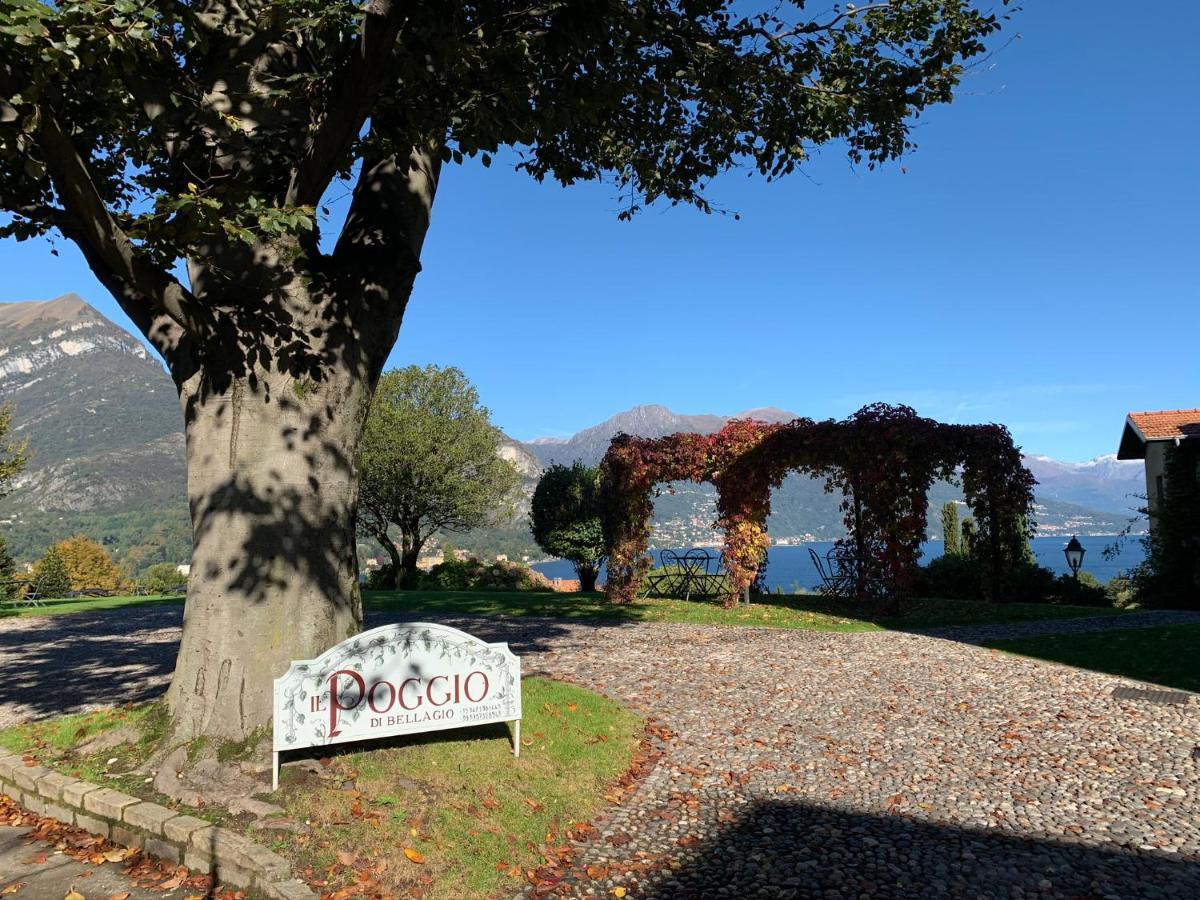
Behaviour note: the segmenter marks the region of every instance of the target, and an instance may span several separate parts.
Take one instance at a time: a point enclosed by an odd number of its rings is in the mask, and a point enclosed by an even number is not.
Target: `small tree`
[[[17,443],[10,436],[13,413],[13,408],[11,404],[0,405],[0,499],[11,492],[14,479],[24,470],[27,460],[27,442]]]
[[[969,517],[962,520],[961,527],[961,543],[959,553],[967,555],[973,555],[976,549],[977,537],[977,531],[975,523],[973,519]]]
[[[397,587],[413,583],[417,570],[417,560],[427,540],[437,532],[468,530],[512,510],[511,502],[520,476],[512,464],[500,457],[500,435],[490,421],[488,409],[480,405],[477,392],[459,369],[412,366],[383,374],[368,415],[360,453],[361,486],[359,517],[359,530],[377,539],[391,556]]]
[[[66,597],[71,591],[71,577],[57,544],[48,550],[45,555],[35,566],[32,575],[32,582],[41,597],[52,598]]]
[[[79,534],[56,544],[55,548],[62,559],[69,575],[72,589],[78,590],[88,588],[110,591],[116,591],[124,581],[124,575],[103,546],[83,534]]]
[[[941,520],[944,538],[944,554],[948,556],[961,554],[961,529],[957,506],[955,502],[949,502],[943,505],[941,512]]]
[[[11,591],[10,587],[6,582],[12,579],[15,571],[15,562],[7,550],[7,546],[3,536],[0,536],[0,601],[4,601],[8,599]]]
[[[531,505],[531,530],[537,543],[547,554],[572,561],[583,591],[594,591],[599,570],[605,558],[605,544],[601,519],[599,470],[577,461],[571,466],[554,465],[544,472],[534,492]]]

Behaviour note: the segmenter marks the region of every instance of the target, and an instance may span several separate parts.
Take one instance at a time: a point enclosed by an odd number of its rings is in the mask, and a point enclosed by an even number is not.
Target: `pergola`
[[[848,544],[861,562],[862,579],[882,586],[885,595],[895,601],[911,592],[927,519],[927,492],[936,479],[958,480],[974,516],[978,535],[976,547],[984,567],[984,589],[989,599],[998,599],[1004,572],[1020,559],[1032,529],[1033,475],[1027,470],[1007,428],[998,424],[953,425],[921,417],[910,407],[873,404],[842,420],[797,419],[784,425],[734,419],[714,434],[679,433],[652,440],[617,434],[601,463],[608,556],[607,593],[617,603],[635,598],[651,562],[647,556],[655,486],[665,481],[711,482],[717,489],[718,526],[724,533],[724,554],[731,587],[724,600],[728,607],[752,583],[769,544],[766,528],[772,492],[791,471],[826,478],[826,491],[840,490]]]

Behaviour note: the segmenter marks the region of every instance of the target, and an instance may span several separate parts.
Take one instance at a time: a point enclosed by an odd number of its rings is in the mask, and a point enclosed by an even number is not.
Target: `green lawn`
[[[623,605],[609,603],[602,594],[567,594],[548,592],[411,592],[377,591],[364,594],[367,610],[400,612],[417,619],[424,613],[465,614],[492,616],[543,616],[573,619],[636,622],[674,622],[723,625],[750,625],[797,629],[837,631],[870,631],[1061,618],[1071,618],[1121,614],[1115,609],[1026,603],[990,604],[980,602],[930,599],[911,601],[899,616],[875,616],[864,604],[831,600],[815,595],[772,595],[761,597],[752,606],[726,610],[718,602],[646,599]]]
[[[1182,625],[1153,628],[1120,630],[1100,633],[1016,639],[988,642],[986,646],[1029,657],[1056,662],[1191,691],[1200,691],[1200,656],[1195,652],[1200,640],[1200,625]]]
[[[15,605],[10,601],[6,601],[0,608],[0,618],[28,616],[50,616],[109,609],[131,606],[183,603],[183,596],[171,595],[169,596],[134,596],[43,600],[41,606]]]
[[[364,594],[366,610],[399,613],[416,620],[426,613],[514,617],[533,616],[627,622],[670,622],[719,625],[746,625],[812,630],[839,631],[903,630],[954,625],[985,624],[1031,620],[1121,615],[1120,609],[1027,603],[993,604],[971,601],[925,599],[910,601],[899,615],[879,616],[863,603],[830,600],[817,595],[769,595],[758,598],[752,606],[726,610],[716,601],[646,599],[623,605],[610,603],[602,593],[568,594],[551,592],[369,591]],[[181,596],[159,597],[119,597],[48,601],[42,607],[2,607],[0,617],[58,615],[151,604],[183,603]]]

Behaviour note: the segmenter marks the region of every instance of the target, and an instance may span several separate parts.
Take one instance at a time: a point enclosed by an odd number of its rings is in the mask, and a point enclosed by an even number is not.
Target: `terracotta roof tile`
[[[1200,409],[1176,410],[1129,413],[1129,419],[1146,440],[1167,440],[1178,438],[1200,436]]]

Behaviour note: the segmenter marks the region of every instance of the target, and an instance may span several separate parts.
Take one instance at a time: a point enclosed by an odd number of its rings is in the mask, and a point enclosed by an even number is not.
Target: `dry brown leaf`
[[[347,851],[339,851],[337,854],[337,859],[340,864],[344,866],[353,866],[357,858],[355,853]]]
[[[405,847],[403,850],[404,855],[412,862],[416,864],[423,864],[425,861],[425,857],[418,851],[409,847]]]
[[[127,900],[131,896],[131,892],[127,891],[119,893],[110,895],[108,900]]]
[[[21,890],[25,886],[25,882],[14,882],[4,887],[0,892],[0,896],[9,895],[13,894]]]

